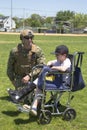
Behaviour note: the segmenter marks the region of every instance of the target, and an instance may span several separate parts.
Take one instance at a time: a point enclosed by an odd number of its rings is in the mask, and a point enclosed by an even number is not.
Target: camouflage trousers
[[[26,84],[22,82],[22,77],[18,76],[16,76],[15,81],[15,89],[19,91],[21,93],[25,93],[27,87],[28,89],[30,85],[30,82],[26,83]],[[34,96],[34,91],[30,92],[27,96],[25,96],[24,101],[25,105],[27,102],[31,104],[33,100]]]

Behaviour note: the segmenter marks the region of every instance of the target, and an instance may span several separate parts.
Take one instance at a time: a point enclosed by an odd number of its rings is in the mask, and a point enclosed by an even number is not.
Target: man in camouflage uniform
[[[15,87],[16,91],[17,90],[21,87],[22,87],[26,86],[29,81],[30,81],[31,77],[31,71],[33,67],[39,64],[45,64],[45,58],[43,52],[40,47],[36,46],[33,42],[33,39],[34,35],[32,31],[30,30],[23,30],[20,35],[20,39],[22,42],[22,43],[17,45],[17,47],[13,48],[10,53],[8,61],[7,70],[7,74],[12,83]],[[36,78],[40,72],[40,69],[38,69],[34,71],[33,74],[34,77],[32,78],[36,79]]]

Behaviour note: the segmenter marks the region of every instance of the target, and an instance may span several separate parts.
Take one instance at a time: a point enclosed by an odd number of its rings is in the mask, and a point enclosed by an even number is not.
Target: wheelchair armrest
[[[44,66],[44,64],[40,64],[35,66],[31,69],[33,70],[37,68],[43,68]]]
[[[78,52],[78,54],[84,54],[86,52]]]
[[[44,80],[46,76],[54,75],[59,74],[61,75],[68,74],[72,75],[72,71],[66,71],[64,72],[53,70],[52,71],[46,72],[44,78]]]
[[[39,65],[34,66],[31,71],[31,83],[33,81],[34,73],[34,72],[38,71],[38,73],[38,75],[40,71],[41,73],[41,69],[42,70],[44,66],[47,66],[44,64],[37,64]]]

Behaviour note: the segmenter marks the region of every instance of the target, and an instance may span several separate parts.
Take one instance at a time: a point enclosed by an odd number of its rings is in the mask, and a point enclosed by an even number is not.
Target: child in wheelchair
[[[69,58],[68,57],[69,50],[68,49],[65,45],[59,45],[61,46],[57,46],[54,53],[56,57],[56,60],[49,61],[47,64],[47,66],[44,66],[42,71],[40,75],[39,74],[38,83],[36,90],[34,101],[32,106],[31,113],[36,116],[37,114],[37,109],[38,103],[39,101],[37,97],[39,97],[37,96],[43,93],[43,87],[42,89],[44,82],[44,76],[46,75],[46,71],[47,72],[53,73],[54,71],[67,72],[65,71],[69,72],[71,69],[71,62]],[[51,76],[47,75],[49,76],[46,76],[46,85],[45,83],[46,88],[44,88],[49,90],[52,89],[54,90],[54,89],[56,90],[57,89],[61,90],[68,89],[67,86],[69,87],[70,83],[70,77],[69,73],[65,73],[67,74],[60,74],[52,75],[51,73]],[[50,77],[51,79],[52,80],[47,79]]]

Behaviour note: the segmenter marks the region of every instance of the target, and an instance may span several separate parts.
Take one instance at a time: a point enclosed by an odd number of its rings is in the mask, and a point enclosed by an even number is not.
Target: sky
[[[76,13],[80,13],[87,14],[87,0],[0,0],[0,14],[2,14],[6,16],[11,16],[11,14],[14,18],[14,16],[26,18],[31,16],[31,14],[39,14],[39,15],[44,17],[44,16],[48,17],[49,16],[56,16],[57,12],[62,11],[68,10],[73,11]],[[12,1],[12,5],[11,3]]]

